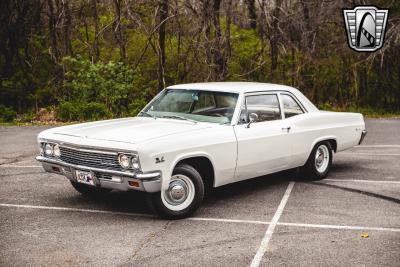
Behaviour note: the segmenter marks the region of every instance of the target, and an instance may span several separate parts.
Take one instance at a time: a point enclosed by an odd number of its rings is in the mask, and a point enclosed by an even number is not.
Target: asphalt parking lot
[[[67,180],[61,176],[45,173],[33,157],[37,152],[36,135],[46,127],[0,127],[0,266],[24,266],[29,265],[74,266],[79,264],[95,266],[103,265],[134,266],[250,266],[268,266],[399,266],[400,253],[400,120],[390,119],[370,119],[365,122],[369,132],[362,146],[334,155],[333,169],[326,180],[314,182],[304,182],[295,179],[293,172],[285,172],[218,188],[212,192],[192,218],[176,221],[160,220],[146,207],[144,195],[138,192],[123,193],[113,192],[100,199],[83,197],[72,188]]]

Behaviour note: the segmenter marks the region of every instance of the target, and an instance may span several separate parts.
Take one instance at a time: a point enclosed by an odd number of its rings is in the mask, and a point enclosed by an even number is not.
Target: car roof
[[[308,111],[308,112],[312,112],[319,111],[317,107],[305,96],[298,90],[292,87],[283,85],[269,83],[247,82],[208,82],[204,83],[193,83],[173,85],[166,88],[169,89],[194,90],[219,91],[237,93],[247,93],[269,91],[287,91],[291,93],[297,97]]]
[[[171,89],[176,89],[197,90],[220,91],[226,92],[245,93],[273,90],[282,90],[289,91],[298,90],[288,86],[268,83],[248,82],[207,82],[205,83],[193,83],[173,85],[166,88]]]

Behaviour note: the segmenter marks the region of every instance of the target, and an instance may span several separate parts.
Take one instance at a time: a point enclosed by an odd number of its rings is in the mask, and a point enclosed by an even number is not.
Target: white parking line
[[[257,224],[268,225],[271,223],[269,222],[253,220],[247,220],[233,219],[229,219],[211,218],[193,217],[189,217],[191,218],[187,218],[187,220],[198,221],[204,221],[221,222],[234,223]]]
[[[290,182],[278,207],[273,217],[265,234],[263,238],[260,246],[250,265],[252,267],[258,267],[262,259],[268,248],[268,245],[273,233],[276,226],[282,214],[288,200],[291,192],[295,183],[296,182]]]
[[[373,156],[400,156],[400,154],[398,153],[369,153],[357,152],[353,153],[349,152],[338,152],[338,155],[349,155],[354,156],[358,155]]]
[[[154,215],[146,214],[135,213],[121,212],[108,211],[104,210],[88,209],[75,208],[63,207],[46,206],[34,205],[24,205],[16,204],[0,203],[0,207],[10,207],[19,208],[40,209],[49,210],[66,211],[79,212],[96,213],[107,214],[118,215],[133,216],[144,217],[148,217],[155,218],[155,216]]]
[[[348,230],[352,230],[371,231],[385,231],[396,232],[400,232],[400,228],[393,228],[373,227],[354,226],[336,225],[315,224],[295,223],[285,223],[281,222],[283,223],[278,223],[278,225],[289,226],[301,227],[312,228],[334,229],[336,229],[341,230],[339,229]]]
[[[0,167],[18,168],[40,168],[43,166],[33,165],[24,165],[26,166],[20,165],[15,165],[7,164],[4,164],[0,165]]]
[[[360,146],[356,146],[353,148],[400,148],[400,145],[358,145]]]
[[[371,180],[347,179],[332,179],[326,178],[317,182],[326,182],[324,181],[331,182],[345,182],[362,183],[378,183],[387,184],[400,184],[400,181],[396,181],[378,180]]]
[[[52,210],[58,211],[79,212],[106,214],[128,216],[134,216],[148,218],[158,218],[154,215],[148,214],[133,213],[125,212],[118,212],[102,210],[74,208],[62,207],[46,206],[34,205],[12,204],[6,203],[0,203],[0,207],[19,208],[31,209]],[[333,229],[344,230],[381,231],[400,232],[400,228],[371,227],[365,226],[357,226],[335,225],[317,224],[297,223],[293,223],[277,222],[276,225],[299,227],[312,228]],[[191,217],[185,220],[198,221],[223,222],[226,223],[252,224],[267,225],[271,224],[271,222],[252,220],[229,219],[213,218]]]

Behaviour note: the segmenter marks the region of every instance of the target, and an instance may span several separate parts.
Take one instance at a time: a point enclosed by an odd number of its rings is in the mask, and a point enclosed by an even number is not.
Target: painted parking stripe
[[[107,214],[116,215],[120,215],[131,216],[155,218],[156,216],[149,214],[134,213],[122,212],[118,212],[102,210],[90,209],[73,208],[65,207],[43,206],[37,205],[24,205],[16,204],[0,203],[0,207],[10,207],[19,208],[38,209],[49,210],[66,211],[77,212],[96,213]]]
[[[338,155],[347,155],[356,156],[360,155],[369,156],[400,156],[400,153],[369,153],[357,152],[353,153],[349,152],[339,152]]]
[[[356,146],[353,148],[400,148],[400,145],[361,145],[360,146]]]
[[[128,216],[134,216],[148,218],[158,218],[157,216],[150,214],[133,213],[125,212],[118,212],[102,210],[61,207],[31,205],[0,203],[0,207],[18,208],[33,209],[52,210],[59,211],[82,212],[93,213],[106,214]],[[277,222],[276,225],[297,227],[314,228],[328,229],[349,230],[360,230],[381,231],[400,232],[400,228],[371,227],[365,226],[357,226],[335,225],[319,224],[297,223],[293,223]],[[200,221],[221,222],[228,223],[251,224],[267,225],[271,224],[271,222],[252,220],[228,219],[216,218],[191,217],[186,219],[192,221]]]
[[[1,165],[0,166],[1,167],[16,168],[40,168],[43,166],[33,165],[17,165],[7,164],[3,164]]]
[[[312,228],[332,229],[345,230],[351,230],[372,231],[385,231],[396,232],[400,232],[400,228],[394,228],[374,227],[353,226],[340,225],[336,225],[316,224],[296,223],[288,223],[280,222],[282,223],[278,223],[278,225],[287,226],[301,227]]]
[[[288,200],[291,192],[295,183],[296,182],[290,182],[278,207],[271,221],[263,238],[260,246],[250,265],[251,267],[255,267],[259,266],[262,259],[268,248],[269,242],[272,236],[276,226],[282,214]]]
[[[198,221],[207,221],[218,222],[237,223],[252,224],[256,224],[269,225],[270,223],[271,222],[252,220],[247,220],[233,219],[229,219],[211,218],[193,217],[189,217],[191,218],[187,218],[187,220]]]
[[[378,183],[385,184],[400,184],[400,181],[396,181],[380,180],[371,180],[353,179],[332,179],[326,178],[317,182],[344,182],[361,183],[375,183],[380,184]]]

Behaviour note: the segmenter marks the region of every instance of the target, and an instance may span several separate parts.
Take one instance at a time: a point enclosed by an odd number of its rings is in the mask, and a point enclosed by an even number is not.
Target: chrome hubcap
[[[184,209],[188,207],[193,201],[195,194],[195,187],[191,179],[185,175],[180,174],[172,175],[168,189],[161,191],[161,198],[164,205],[169,209],[175,211],[179,211]]]
[[[170,199],[172,203],[181,203],[186,199],[187,195],[187,185],[181,180],[175,180],[171,182],[169,186],[168,191],[169,201]]]
[[[329,164],[329,151],[326,145],[322,145],[318,147],[315,157],[315,166],[318,172],[322,173],[325,172]]]

